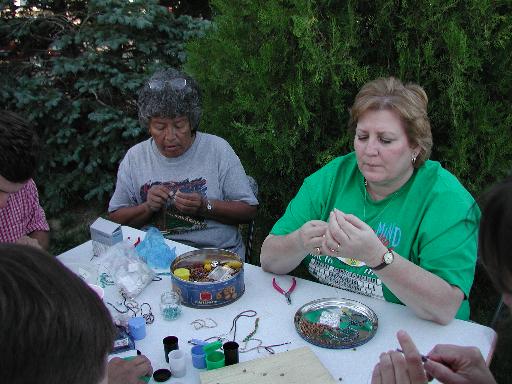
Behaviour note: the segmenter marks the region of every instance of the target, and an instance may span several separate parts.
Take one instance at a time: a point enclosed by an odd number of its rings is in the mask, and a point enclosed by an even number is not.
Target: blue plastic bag
[[[144,240],[139,243],[135,248],[141,259],[154,269],[169,269],[172,262],[176,256],[175,248],[170,248],[160,231],[154,227],[150,227],[147,231]]]

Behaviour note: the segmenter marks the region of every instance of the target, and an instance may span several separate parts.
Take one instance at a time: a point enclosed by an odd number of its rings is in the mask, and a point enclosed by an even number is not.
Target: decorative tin
[[[294,321],[297,332],[307,341],[315,345],[326,348],[338,349],[351,348],[362,345],[371,339],[375,334],[378,327],[378,320],[374,311],[365,305],[359,302],[346,299],[328,298],[323,298],[308,303],[299,308],[294,317]]]
[[[171,265],[171,275],[173,290],[181,296],[183,305],[195,308],[213,308],[229,304],[241,297],[245,290],[244,277],[243,262],[237,254],[226,250],[214,248],[205,248],[184,253],[175,259]],[[176,276],[174,271],[182,268],[186,268],[190,270],[190,275],[189,280],[185,280]],[[183,276],[180,272],[178,275]]]

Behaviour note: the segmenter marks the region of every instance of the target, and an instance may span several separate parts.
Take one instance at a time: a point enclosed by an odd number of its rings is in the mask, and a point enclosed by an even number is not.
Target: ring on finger
[[[314,249],[316,254],[319,255],[320,255],[321,251],[320,253],[320,247],[315,247]]]

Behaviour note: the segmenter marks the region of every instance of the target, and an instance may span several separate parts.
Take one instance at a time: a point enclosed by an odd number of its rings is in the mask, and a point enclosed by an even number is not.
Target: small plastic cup
[[[224,353],[223,353],[219,351],[215,351],[206,355],[206,362],[207,370],[211,370],[223,367],[225,366],[225,358]]]
[[[141,340],[145,338],[146,334],[146,326],[145,319],[142,317],[133,317],[128,320],[128,325],[129,331],[134,340]]]
[[[223,348],[225,357],[225,365],[227,366],[239,363],[239,344],[234,341],[230,341],[223,344]]]
[[[201,345],[197,345],[191,348],[191,350],[192,362],[194,367],[198,369],[202,369],[206,368],[206,364],[205,353],[202,346]]]
[[[173,377],[179,378],[185,376],[186,372],[186,364],[185,355],[183,351],[177,350],[172,350],[168,356],[170,369]]]
[[[169,353],[174,350],[179,350],[178,337],[174,336],[168,336],[163,339],[164,350],[166,362],[169,363]]]

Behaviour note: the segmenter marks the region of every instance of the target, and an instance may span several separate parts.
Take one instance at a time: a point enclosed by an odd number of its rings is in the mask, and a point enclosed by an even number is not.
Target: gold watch
[[[380,270],[389,265],[394,261],[394,254],[392,249],[390,248],[389,247],[387,251],[382,257],[382,263],[371,269],[376,270]]]

